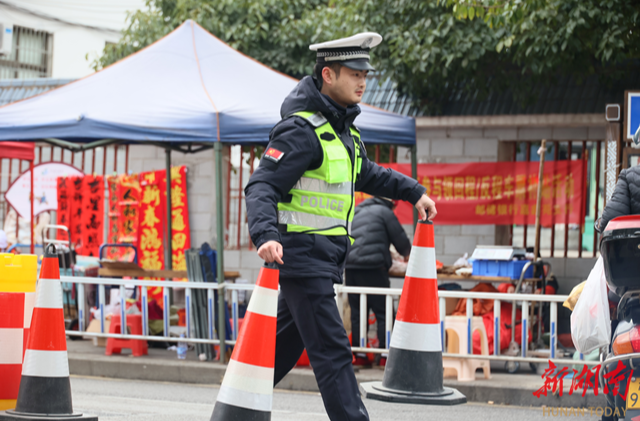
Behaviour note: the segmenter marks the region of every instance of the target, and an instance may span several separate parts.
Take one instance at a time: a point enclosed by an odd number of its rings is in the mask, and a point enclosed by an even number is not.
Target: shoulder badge
[[[284,156],[284,152],[282,152],[272,147],[269,147],[265,153],[263,158],[266,158],[276,163],[278,163],[282,158]]]
[[[321,112],[317,112],[308,117],[304,117],[300,116],[298,117],[301,117],[308,122],[314,127],[316,128],[321,126],[327,123],[327,119],[323,116]]]

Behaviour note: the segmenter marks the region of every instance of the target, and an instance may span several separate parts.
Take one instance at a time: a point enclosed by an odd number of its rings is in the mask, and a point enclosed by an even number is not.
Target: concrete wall
[[[565,127],[517,127],[495,128],[419,128],[417,134],[417,153],[418,163],[448,163],[493,162],[510,159],[500,152],[504,141],[538,141],[542,139],[563,141],[570,140],[605,140],[605,130],[603,126]],[[454,225],[440,226],[436,225],[436,252],[439,260],[449,265],[466,252],[471,254],[477,245],[491,245],[498,244],[496,227],[492,225]],[[406,148],[398,148],[398,162],[410,163],[410,150]],[[407,231],[412,232],[409,225]]]
[[[215,249],[215,203],[214,154],[213,149],[193,154],[184,154],[172,151],[172,166],[187,165],[187,193],[191,234],[191,243],[193,247],[199,247],[205,240]],[[165,168],[165,150],[154,146],[131,145],[129,151],[129,168],[134,174],[145,171],[160,170]]]
[[[486,130],[477,128],[469,129],[419,129],[417,135],[417,151],[418,163],[457,163],[480,162],[496,162],[498,158],[499,140],[505,140],[516,133],[508,129],[500,130]],[[491,225],[436,225],[436,254],[438,259],[446,264],[451,264],[466,252],[470,255],[477,245],[495,245],[495,227]],[[398,160],[404,162],[410,162],[410,154],[408,148],[401,148],[398,154]]]

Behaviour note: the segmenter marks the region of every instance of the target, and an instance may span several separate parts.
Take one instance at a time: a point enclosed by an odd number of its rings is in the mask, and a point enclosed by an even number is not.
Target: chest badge
[[[269,148],[268,148],[264,155],[264,157],[276,163],[277,163],[281,160],[284,155],[284,152],[282,152],[272,147],[271,147]]]

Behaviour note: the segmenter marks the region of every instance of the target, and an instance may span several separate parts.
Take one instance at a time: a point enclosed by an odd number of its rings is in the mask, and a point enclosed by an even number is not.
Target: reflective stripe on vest
[[[310,213],[283,211],[279,211],[278,213],[280,223],[290,225],[294,225],[306,227],[313,227],[316,229],[327,229],[340,226],[345,222],[339,219],[318,215],[308,214]],[[351,220],[348,224],[349,233],[351,229]]]
[[[315,131],[323,151],[323,162],[319,168],[312,170],[307,170],[296,183],[289,193],[292,201],[278,203],[278,222],[287,226],[287,232],[315,233],[325,235],[349,235],[355,206],[354,195],[355,180],[360,172],[361,166],[359,134],[352,126],[351,131],[354,142],[356,165],[352,164],[349,152],[332,127],[320,113],[306,112],[301,112],[293,114],[306,119],[315,127]]]
[[[352,184],[351,182],[338,183],[330,184],[322,180],[311,178],[303,177],[294,185],[293,189],[309,191],[310,192],[337,194],[344,194],[349,195],[351,194]]]

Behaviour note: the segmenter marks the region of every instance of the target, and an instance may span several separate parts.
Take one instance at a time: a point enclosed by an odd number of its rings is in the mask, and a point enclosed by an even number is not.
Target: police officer
[[[361,33],[351,37],[309,46],[318,53],[313,77],[304,77],[281,105],[282,119],[272,130],[268,147],[245,190],[250,235],[260,257],[267,262],[277,262],[280,266],[280,294],[278,304],[275,373],[274,385],[278,383],[294,366],[306,348],[330,420],[360,421],[370,419],[360,397],[352,365],[352,354],[334,297],[333,283],[342,283],[342,273],[351,243],[349,235],[354,211],[354,191],[408,201],[415,205],[422,219],[433,218],[436,214],[435,204],[425,193],[425,188],[416,181],[397,172],[379,166],[368,160],[358,129],[353,124],[360,111],[358,105],[365,90],[367,73],[374,69],[369,62],[369,51],[383,40],[377,33]]]

